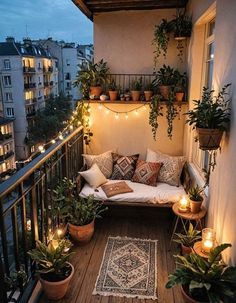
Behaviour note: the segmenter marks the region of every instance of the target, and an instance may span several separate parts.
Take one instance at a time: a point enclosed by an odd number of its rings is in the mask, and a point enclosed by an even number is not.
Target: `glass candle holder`
[[[180,199],[179,203],[179,207],[178,208],[180,212],[187,212],[189,207],[188,198],[187,200],[186,196],[184,196]]]
[[[205,253],[210,253],[210,252],[215,246],[216,235],[214,230],[210,228],[206,228],[202,230],[202,251]]]

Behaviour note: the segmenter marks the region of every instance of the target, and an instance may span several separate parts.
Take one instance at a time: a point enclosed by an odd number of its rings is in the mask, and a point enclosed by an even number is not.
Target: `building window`
[[[202,77],[202,85],[211,89],[213,88],[213,82],[212,84],[213,79],[214,59],[214,52],[215,46],[214,42],[215,38],[214,36],[215,24],[215,19],[212,19],[212,20],[205,24],[205,30],[204,51],[204,57]],[[199,149],[198,142],[194,142],[193,145],[193,161],[200,171],[202,171],[202,169],[207,169],[209,164],[209,152],[207,151],[203,151]]]
[[[10,59],[9,61],[9,59],[5,59],[4,62],[4,69],[7,70],[11,69]]]
[[[4,86],[11,86],[11,76],[4,76],[3,79]]]
[[[13,99],[12,94],[11,92],[7,92],[6,94],[5,92],[5,96],[6,102],[12,102]]]
[[[70,66],[70,59],[66,59],[66,65],[69,66]]]
[[[65,76],[65,80],[71,80],[71,78],[70,73],[66,73]]]
[[[14,108],[6,108],[5,111],[6,117],[10,118],[14,117]]]

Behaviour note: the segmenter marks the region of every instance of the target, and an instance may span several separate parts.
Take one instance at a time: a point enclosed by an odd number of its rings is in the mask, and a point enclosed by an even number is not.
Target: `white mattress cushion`
[[[158,183],[155,187],[133,182],[127,180],[125,181],[129,187],[133,189],[133,192],[116,195],[110,198],[109,201],[141,203],[145,202],[148,203],[155,203],[153,204],[162,203],[177,202],[182,196],[186,194],[182,185],[178,187],[169,185],[165,183]],[[81,197],[85,198],[91,194],[94,194],[95,199],[100,200],[108,200],[108,199],[100,186],[95,190],[86,183],[80,193]],[[119,182],[119,180],[109,180],[107,184],[112,183]]]

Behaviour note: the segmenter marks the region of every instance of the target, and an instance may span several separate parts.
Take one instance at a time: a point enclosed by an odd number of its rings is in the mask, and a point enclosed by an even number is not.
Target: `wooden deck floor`
[[[146,210],[142,210],[138,212],[133,208],[132,212],[137,213],[137,216],[116,216],[106,217],[96,223],[96,231],[91,242],[85,246],[75,247],[74,250],[76,252],[71,261],[75,267],[75,273],[66,296],[61,300],[57,302],[62,303],[152,303],[156,302],[161,303],[181,303],[182,301],[179,289],[168,290],[164,289],[168,274],[174,269],[174,261],[172,256],[177,251],[175,246],[169,252],[170,231],[172,224],[172,219],[166,215],[167,211],[171,213],[171,210],[163,210],[157,209],[151,210],[153,216],[144,216]],[[109,235],[114,236],[124,236],[148,239],[158,239],[158,260],[157,264],[158,268],[158,300],[144,300],[128,298],[95,296],[92,293],[101,263],[107,239]],[[48,303],[48,300],[42,296],[39,303]],[[159,214],[156,217],[155,212]]]

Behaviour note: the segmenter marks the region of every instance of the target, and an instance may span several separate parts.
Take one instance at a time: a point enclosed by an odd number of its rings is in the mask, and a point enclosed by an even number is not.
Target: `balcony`
[[[23,68],[23,72],[26,73],[35,73],[36,71],[37,70],[33,67],[28,67],[24,66]]]
[[[37,98],[29,98],[31,99],[26,99],[25,101],[25,105],[28,106],[29,106],[36,103],[37,102]]]
[[[24,89],[32,89],[36,88],[36,83],[24,83]]]
[[[47,81],[45,82],[44,83],[44,87],[49,87],[49,82]]]
[[[1,184],[0,189],[0,197],[2,202],[0,209],[1,225],[0,223],[1,239],[0,278],[1,284],[0,295],[1,303],[7,303],[14,297],[14,302],[27,302],[33,288],[36,282],[34,274],[34,267],[30,261],[27,251],[35,246],[35,240],[39,239],[43,241],[51,228],[55,225],[54,218],[49,217],[48,209],[49,197],[49,189],[54,187],[58,180],[66,176],[69,178],[75,177],[83,164],[83,160],[82,156],[83,150],[83,132],[81,128],[71,133],[62,141],[57,142],[47,149],[45,153],[41,154],[6,181]],[[9,290],[4,282],[5,278],[10,276],[10,272],[19,271],[20,268],[26,272],[28,278],[25,285],[20,281]],[[26,225],[28,221],[32,222],[30,228]]]
[[[9,133],[5,134],[0,133],[0,140],[1,142],[4,141],[11,139],[13,137],[12,134],[13,133]]]
[[[0,162],[2,162],[6,160],[14,155],[14,152],[12,151],[10,151],[5,154],[0,156]]]
[[[51,66],[47,67],[43,67],[43,72],[46,73],[52,73],[53,71],[53,67],[49,67]]]
[[[26,115],[27,118],[31,118],[35,117],[36,113],[36,110],[35,110],[28,112]]]

